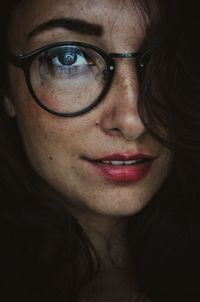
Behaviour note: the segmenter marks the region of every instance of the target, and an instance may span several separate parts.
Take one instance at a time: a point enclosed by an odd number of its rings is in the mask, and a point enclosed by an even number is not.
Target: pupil
[[[60,55],[59,59],[62,64],[67,65],[71,65],[75,63],[77,58],[77,55],[73,53],[65,53],[61,55]]]

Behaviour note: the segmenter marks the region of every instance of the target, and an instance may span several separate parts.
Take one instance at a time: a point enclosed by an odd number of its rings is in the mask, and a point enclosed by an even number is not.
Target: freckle
[[[53,159],[50,155],[49,159],[52,160]]]

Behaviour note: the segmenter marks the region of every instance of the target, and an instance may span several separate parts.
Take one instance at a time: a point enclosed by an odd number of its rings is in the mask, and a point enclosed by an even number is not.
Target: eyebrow
[[[58,28],[62,28],[78,33],[85,35],[98,36],[102,36],[103,32],[103,28],[101,25],[97,24],[90,23],[86,21],[80,19],[70,18],[59,18],[57,19],[52,19],[40,24],[36,27],[28,34],[28,38],[31,38],[44,31],[51,29]]]

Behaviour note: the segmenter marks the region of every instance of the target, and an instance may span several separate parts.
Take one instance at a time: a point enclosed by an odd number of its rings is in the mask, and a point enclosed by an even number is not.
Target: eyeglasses
[[[107,53],[103,50],[95,46],[80,42],[63,42],[49,45],[38,49],[28,54],[17,56],[9,54],[9,61],[17,67],[22,68],[24,72],[27,85],[34,100],[45,110],[57,116],[70,117],[81,115],[89,111],[100,103],[108,91],[110,87],[115,70],[115,63],[114,58],[136,59],[136,66],[139,73],[143,74],[147,58],[151,50],[150,49],[143,53]]]

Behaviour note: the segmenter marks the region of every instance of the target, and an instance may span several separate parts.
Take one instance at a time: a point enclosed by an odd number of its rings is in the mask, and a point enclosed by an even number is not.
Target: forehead
[[[12,14],[10,26],[10,35],[14,39],[18,40],[19,43],[25,41],[27,34],[40,24],[52,19],[62,18],[65,17],[79,19],[95,24],[100,24],[104,29],[104,35],[110,36],[111,34],[117,36],[128,35],[128,32],[135,36],[141,36],[144,29],[142,22],[140,22],[138,12],[134,4],[134,1],[128,0],[102,0],[100,1],[94,0],[32,0],[26,1],[21,1]]]
[[[106,13],[106,15],[111,11],[119,14],[121,10],[128,7],[132,7],[135,1],[127,0],[103,0],[99,1],[95,0],[45,0],[42,1],[38,0],[31,0],[27,1],[23,0],[18,2],[17,11],[26,12],[30,11],[33,13],[38,10],[44,14],[46,9],[46,14],[62,13],[64,9],[68,9],[68,14],[79,15],[80,13],[89,15],[94,14],[94,16],[102,13]]]

